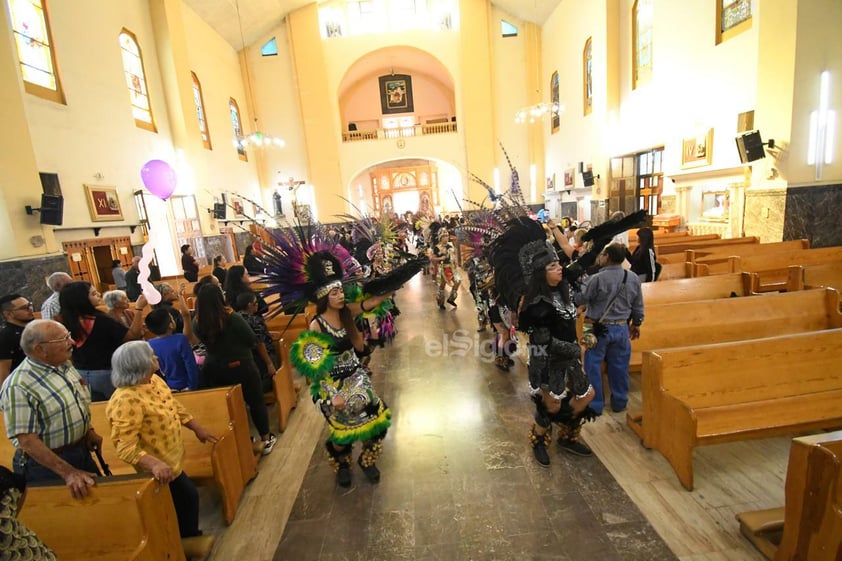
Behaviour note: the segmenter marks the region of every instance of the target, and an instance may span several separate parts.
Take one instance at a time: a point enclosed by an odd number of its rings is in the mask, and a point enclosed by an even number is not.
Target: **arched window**
[[[592,65],[592,38],[588,38],[583,49],[583,114],[587,115],[592,112],[593,102]]]
[[[148,93],[147,84],[141,51],[135,35],[124,28],[120,34],[119,39],[126,85],[129,91],[133,115],[136,126],[153,132],[157,132],[155,125]]]
[[[52,44],[46,0],[9,0],[11,23],[17,51],[21,74],[26,92],[64,105],[65,100],[55,61],[55,53]]]
[[[551,117],[551,134],[556,133],[560,127],[560,92],[559,75],[557,71],[554,71],[551,77],[550,89],[551,95],[551,104],[552,108]]]
[[[195,73],[191,71],[194,104],[196,109],[197,116],[199,124],[199,128],[203,145],[206,149],[211,150],[212,148],[207,121],[201,86],[201,85]]]
[[[244,134],[239,106],[234,98],[229,98],[229,107],[234,137],[234,145],[237,151],[239,158],[243,161],[248,161],[247,154],[245,149]]]
[[[653,0],[635,0],[632,10],[633,32],[633,58],[632,89],[636,89],[640,85],[647,82],[651,79],[652,71],[653,21]]]

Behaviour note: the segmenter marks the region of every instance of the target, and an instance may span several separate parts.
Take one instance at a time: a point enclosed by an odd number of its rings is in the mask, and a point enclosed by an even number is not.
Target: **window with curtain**
[[[50,31],[46,0],[9,0],[8,5],[21,74],[26,92],[59,103],[66,103],[58,74]]]
[[[636,89],[640,85],[646,83],[651,79],[652,69],[653,25],[653,0],[635,0],[632,10],[633,32],[633,66],[632,89]]]
[[[203,145],[207,150],[212,150],[212,148],[203,98],[201,85],[195,73],[191,71],[194,105],[195,105],[199,126],[200,133]]]
[[[146,79],[141,50],[135,35],[124,28],[121,32],[119,37],[125,81],[130,95],[133,116],[136,126],[152,132],[157,132],[149,98]]]
[[[592,69],[592,38],[588,38],[583,49],[583,114],[587,115],[591,113],[593,104]]]
[[[750,28],[752,24],[751,4],[751,0],[717,0],[716,4],[717,12],[717,16],[716,45]]]
[[[232,97],[229,100],[229,107],[234,137],[234,143],[239,159],[243,161],[248,161],[244,143],[242,141],[244,138],[244,134],[239,107],[236,101]]]

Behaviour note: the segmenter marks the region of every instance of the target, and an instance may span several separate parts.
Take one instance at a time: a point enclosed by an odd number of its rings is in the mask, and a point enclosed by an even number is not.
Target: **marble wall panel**
[[[808,239],[814,248],[842,245],[842,226],[839,222],[842,218],[842,184],[808,187],[792,187],[787,190],[786,199],[786,213],[784,221],[783,240],[800,239]]]
[[[9,261],[0,263],[0,294],[18,293],[28,298],[32,301],[36,311],[40,310],[42,303],[50,296],[51,292],[45,283],[45,279],[54,272],[62,271],[67,272],[67,259],[63,254],[38,258]]]
[[[758,236],[761,243],[778,242],[783,240],[783,234],[784,219],[786,208],[786,188],[773,188],[769,189],[750,189],[746,190],[744,217],[744,231],[746,236]]]

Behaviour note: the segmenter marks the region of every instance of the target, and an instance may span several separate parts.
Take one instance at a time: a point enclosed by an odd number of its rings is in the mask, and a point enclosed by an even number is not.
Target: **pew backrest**
[[[727,298],[732,296],[747,296],[752,294],[756,280],[756,276],[749,273],[735,273],[730,274],[707,276],[694,278],[676,279],[657,282],[642,283],[641,287],[645,306],[670,303],[710,299]]]
[[[20,520],[38,535],[41,540],[51,548],[62,561],[86,561],[90,560],[119,561],[131,560],[142,561],[185,561],[175,510],[168,486],[159,484],[148,475],[122,477],[99,480],[84,499],[73,499],[64,484],[31,484],[27,489],[26,499],[19,515]]]

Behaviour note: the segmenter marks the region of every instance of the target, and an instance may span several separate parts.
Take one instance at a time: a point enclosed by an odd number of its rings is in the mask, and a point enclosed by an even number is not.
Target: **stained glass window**
[[[593,104],[592,62],[592,38],[588,38],[583,49],[583,104],[584,108],[583,112],[586,116],[591,113]]]
[[[61,103],[65,102],[56,67],[45,4],[46,0],[9,0],[10,12],[14,37],[22,76],[26,92]]]
[[[717,20],[718,24],[717,28],[716,39],[717,44],[751,27],[751,0],[717,0]]]
[[[229,107],[234,137],[234,145],[237,151],[239,158],[244,161],[248,161],[244,143],[242,141],[244,138],[244,134],[239,107],[236,101],[232,97],[229,100]]]
[[[633,50],[634,54],[633,65],[633,78],[632,89],[650,80],[652,72],[653,21],[653,0],[635,0],[632,11],[633,15]]]
[[[210,151],[212,148],[207,121],[204,105],[201,85],[195,73],[191,72],[193,91],[194,105],[195,105],[203,146]]]
[[[133,117],[137,127],[157,132],[155,125],[149,98],[141,51],[134,34],[124,28],[120,34],[119,39],[121,50],[125,81],[129,91]]]

